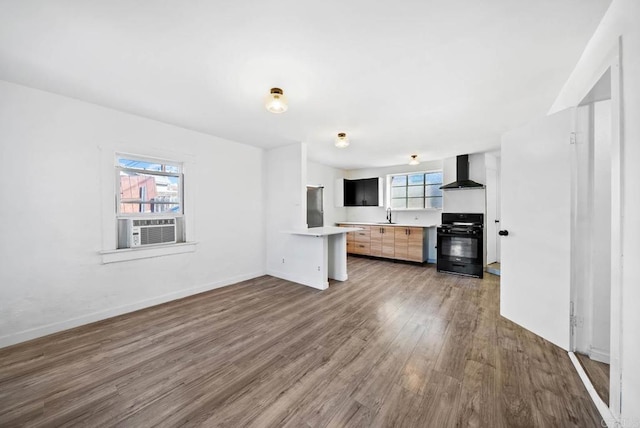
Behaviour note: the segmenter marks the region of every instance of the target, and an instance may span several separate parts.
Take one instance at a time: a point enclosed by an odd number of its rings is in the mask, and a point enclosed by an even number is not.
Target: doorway
[[[574,362],[580,373],[587,378],[603,404],[615,414],[619,414],[619,349],[616,339],[616,332],[620,330],[613,308],[618,307],[616,285],[616,255],[615,250],[616,234],[620,224],[616,208],[616,195],[619,190],[615,177],[618,162],[616,133],[619,128],[619,117],[616,108],[617,97],[612,97],[616,67],[611,66],[601,77],[577,108],[574,160],[573,164],[574,184],[572,206],[572,279],[571,302],[571,349],[577,357]]]

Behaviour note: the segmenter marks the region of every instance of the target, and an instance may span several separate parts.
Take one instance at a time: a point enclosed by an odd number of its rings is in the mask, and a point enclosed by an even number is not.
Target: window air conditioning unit
[[[176,218],[162,218],[160,219],[128,219],[128,247],[132,248],[159,244],[176,243]]]

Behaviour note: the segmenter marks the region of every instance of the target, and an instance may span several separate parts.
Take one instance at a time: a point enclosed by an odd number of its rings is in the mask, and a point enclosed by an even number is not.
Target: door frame
[[[611,73],[611,222],[611,259],[610,350],[609,403],[602,402],[574,356],[572,360],[591,394],[596,405],[605,404],[614,418],[619,419],[621,415],[621,392],[622,372],[623,368],[621,363],[622,347],[622,279],[623,261],[622,257],[623,227],[622,216],[624,204],[623,192],[624,154],[623,136],[621,132],[622,126],[622,72],[620,60],[621,56],[621,44],[618,39],[617,49],[603,62],[603,74],[609,69]],[[571,302],[577,302],[578,288],[572,280],[571,289]],[[576,348],[576,340],[573,327],[571,333],[571,355]],[[576,107],[589,104],[594,101],[583,101]],[[594,172],[592,168],[589,172],[591,181]],[[576,187],[571,191],[575,195]]]

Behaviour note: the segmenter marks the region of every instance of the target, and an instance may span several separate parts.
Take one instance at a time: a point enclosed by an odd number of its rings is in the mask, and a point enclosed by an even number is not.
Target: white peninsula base
[[[295,248],[286,264],[286,268],[279,272],[273,272],[275,276],[318,289],[322,290],[327,289],[329,284],[328,279],[334,279],[340,281],[348,280],[347,267],[346,233],[361,230],[356,227],[318,227],[305,229],[288,231],[283,232],[292,235],[289,244]]]

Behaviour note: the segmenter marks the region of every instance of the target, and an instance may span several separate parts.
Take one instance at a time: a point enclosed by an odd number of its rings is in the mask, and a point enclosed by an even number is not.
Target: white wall
[[[332,226],[339,221],[343,221],[346,217],[346,207],[337,207],[335,203],[336,184],[336,180],[345,178],[346,171],[339,169],[327,166],[315,162],[307,161],[307,185],[320,185],[324,186],[323,198],[324,222],[324,226]]]
[[[612,152],[615,167],[617,158],[621,163],[620,167],[612,169],[612,178],[615,189],[619,179],[621,183],[620,200],[616,194],[612,194],[612,223],[621,222],[621,234],[614,231],[612,253],[612,281],[619,281],[621,285],[620,295],[612,295],[612,315],[620,318],[622,326],[621,337],[622,344],[620,358],[622,381],[621,417],[628,425],[640,423],[640,367],[640,341],[637,337],[640,329],[640,312],[637,308],[640,297],[640,240],[636,237],[640,236],[640,200],[636,186],[640,181],[640,170],[637,166],[640,161],[640,67],[640,3],[636,0],[614,0],[588,45],[584,53],[551,110],[558,111],[564,108],[577,105],[594,85],[609,65],[612,57],[616,53],[619,38],[621,42],[622,94],[620,153],[614,144]],[[619,263],[618,254],[622,254],[622,271],[617,273],[615,267]],[[614,334],[621,334],[612,329],[612,338],[615,342]],[[612,396],[613,404],[617,404],[617,398]],[[618,106],[613,105],[614,112],[618,110]],[[614,361],[612,361],[612,374],[614,369]]]
[[[1,235],[0,244],[0,346],[3,346],[264,274],[262,150],[64,97],[0,81],[0,190],[5,205],[0,212]],[[115,149],[143,155],[160,156],[185,161],[188,240],[197,241],[196,252],[103,265],[99,251],[109,249],[106,243],[115,242],[114,195],[103,189],[113,189],[115,178],[113,168],[104,169],[104,159],[113,159]]]
[[[322,265],[325,255],[324,247],[314,240],[323,240],[323,238],[295,235],[287,232],[306,228],[306,204],[307,162],[306,143],[297,143],[287,146],[271,149],[266,152],[265,180],[267,188],[266,213],[266,271],[270,275],[318,288],[327,288],[327,274]]]
[[[443,208],[443,212],[452,213],[485,213],[486,209],[485,189],[481,188],[475,189],[448,190],[444,192]],[[486,184],[485,153],[477,153],[469,155],[469,179],[482,184]],[[453,157],[444,160],[444,183],[447,184],[456,181],[457,177],[457,159]]]

